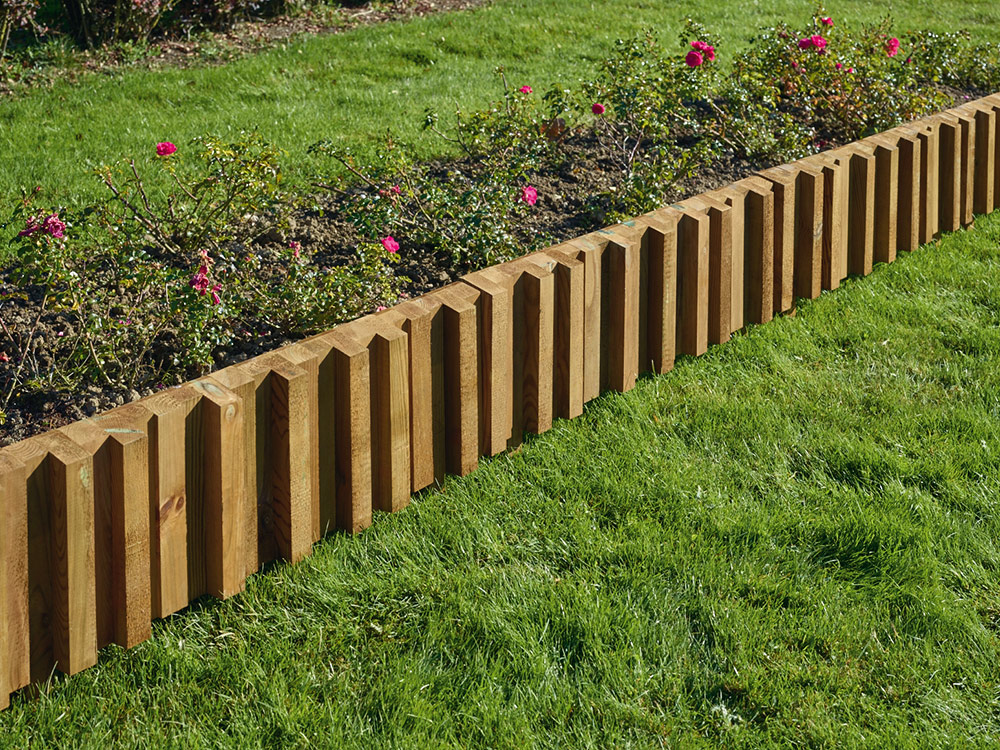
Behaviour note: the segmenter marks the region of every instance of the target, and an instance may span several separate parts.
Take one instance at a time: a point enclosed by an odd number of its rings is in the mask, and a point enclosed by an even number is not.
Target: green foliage
[[[176,382],[203,372],[236,341],[263,335],[293,336],[326,328],[398,299],[398,281],[391,268],[392,258],[381,246],[360,245],[354,263],[323,269],[296,242],[279,254],[259,249],[262,235],[281,236],[294,197],[280,189],[279,152],[253,133],[230,142],[207,136],[192,143],[193,158],[186,161],[184,151],[143,160],[141,167],[168,171],[174,190],[147,192],[139,164],[133,160],[97,171],[112,196],[105,201],[76,212],[61,211],[66,227],[48,232],[42,222],[60,215],[60,210],[39,211],[37,191],[24,197],[7,224],[26,227],[14,241],[15,259],[7,273],[21,287],[38,289],[44,299],[43,310],[68,315],[57,362],[31,366],[7,387],[20,392],[57,384],[67,389],[89,381],[124,390],[161,382]]]

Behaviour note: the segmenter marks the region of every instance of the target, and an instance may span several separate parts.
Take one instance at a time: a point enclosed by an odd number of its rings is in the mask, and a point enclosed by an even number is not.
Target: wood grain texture
[[[586,403],[601,393],[601,350],[602,328],[601,316],[602,304],[601,258],[603,247],[584,238],[577,238],[565,244],[571,254],[584,265],[584,318],[583,353],[584,358],[583,373],[583,398]]]
[[[618,225],[591,234],[596,241],[604,244],[602,256],[602,387],[624,393],[634,387],[638,373],[639,351],[639,273],[641,234],[633,227]]]
[[[761,178],[748,178],[735,184],[746,189],[744,225],[744,320],[748,323],[762,324],[771,320],[774,314],[773,299],[773,283],[774,263],[773,259],[774,227],[774,196],[769,183]]]
[[[416,492],[430,485],[435,481],[434,464],[434,382],[432,360],[432,336],[433,312],[415,301],[410,301],[381,312],[378,316],[405,333],[407,337],[410,420],[409,432],[411,492]],[[483,432],[489,428],[489,424],[485,419],[481,425],[480,442],[481,452],[488,443],[488,436]]]
[[[583,333],[585,267],[583,263],[567,252],[551,247],[547,252],[530,254],[525,260],[553,273],[555,285],[552,381],[553,417],[572,419],[578,416],[583,412]]]
[[[444,381],[446,470],[462,477],[478,467],[479,446],[478,329],[477,310],[475,300],[478,292],[468,285],[455,283],[431,293],[440,302],[444,326]]]
[[[163,618],[186,607],[189,602],[188,565],[188,506],[190,493],[197,494],[197,488],[191,486],[196,478],[189,470],[188,457],[199,443],[198,435],[200,394],[188,385],[165,391],[138,402],[151,413],[148,430],[149,441],[150,497],[150,557],[152,614],[154,618]]]
[[[977,138],[975,117],[959,109],[956,115],[959,121],[960,133],[960,163],[959,174],[960,196],[960,208],[959,221],[962,226],[968,226],[973,222],[974,212],[976,145]]]
[[[822,288],[830,290],[838,288],[848,274],[848,210],[850,169],[849,162],[842,158],[826,153],[822,153],[808,159],[823,175],[823,222],[821,284]]]
[[[3,605],[0,609],[0,705],[7,706],[9,694],[30,683],[30,662],[28,645],[30,635],[28,561],[27,479],[24,465],[5,450],[0,450],[0,525],[4,539],[0,561],[0,586]]]
[[[996,160],[997,117],[996,111],[992,109],[975,111],[976,128],[974,182],[974,212],[986,215],[995,209],[995,184],[997,167]]]
[[[709,297],[708,320],[708,343],[713,344],[723,343],[729,340],[732,330],[732,268],[733,250],[732,211],[729,206],[708,195],[704,195],[682,201],[681,205],[704,214],[709,218]]]
[[[737,187],[731,185],[711,192],[707,195],[729,207],[730,259],[729,257],[731,287],[729,308],[730,318],[730,334],[740,330],[744,327],[744,266],[745,244],[744,232],[746,189]]]
[[[312,441],[310,430],[311,379],[307,371],[292,363],[271,360],[269,378],[271,386],[270,437],[271,471],[271,501],[264,519],[266,525],[270,521],[279,557],[292,562],[300,561],[311,552],[312,534]],[[262,555],[262,561],[266,561],[270,555]]]
[[[246,501],[245,472],[241,462],[245,459],[243,418],[245,406],[242,399],[213,378],[207,377],[192,384],[202,395],[203,442],[201,456],[203,467],[203,533],[199,539],[189,539],[189,544],[200,545],[205,592],[218,598],[227,598],[243,590],[245,585],[246,567],[243,557],[244,544],[243,507]],[[189,567],[189,579],[195,576]]]
[[[512,328],[512,290],[508,279],[499,275],[495,269],[487,269],[463,276],[462,281],[478,291],[477,314],[480,334],[479,339],[480,364],[479,377],[482,400],[480,419],[480,455],[496,455],[506,449],[512,433],[512,407],[511,400],[513,371],[512,366],[513,349]]]
[[[825,179],[823,171],[801,163],[797,165],[798,171],[795,184],[796,196],[796,219],[794,258],[794,294],[798,297],[814,299],[819,296],[822,290],[822,276],[824,236],[824,207]]]
[[[899,178],[897,224],[897,250],[912,252],[920,246],[920,224],[921,162],[920,141],[915,131],[909,130],[902,133],[897,142],[899,153]]]
[[[243,367],[233,366],[213,373],[213,379],[239,397],[243,405],[242,413],[243,433],[240,443],[243,452],[239,464],[243,473],[244,499],[240,524],[242,529],[241,554],[243,558],[245,577],[255,573],[259,568],[257,549],[258,540],[257,499],[259,495],[257,463],[257,379]]]
[[[773,263],[773,314],[788,312],[794,308],[794,282],[796,219],[797,214],[796,201],[796,187],[797,171],[791,168],[776,167],[771,169],[760,171],[758,175],[771,183],[774,197],[773,212],[774,220]]]
[[[924,120],[917,127],[916,135],[920,146],[921,159],[920,176],[920,243],[924,244],[933,240],[939,230],[939,176],[938,172],[939,152],[939,134],[936,122]]]
[[[29,638],[20,645],[30,650],[30,682],[45,680],[54,668],[71,675],[97,662],[97,635],[94,530],[93,460],[90,454],[60,432],[50,432],[10,446],[9,454],[24,467],[27,508],[27,536],[29,607]]]
[[[0,522],[5,526],[7,543],[5,567],[0,570],[0,581],[6,593],[6,635],[9,646],[4,655],[5,684],[9,693],[29,684],[31,680],[30,653],[28,645],[30,641],[30,593],[28,569],[28,521],[27,470],[24,464],[13,455],[13,448],[0,449],[0,500],[3,504]]]
[[[640,247],[640,329],[639,358],[640,372],[648,371],[666,373],[673,369],[676,355],[677,275],[677,223],[680,213],[674,209],[666,209],[643,215],[636,220],[646,227]]]
[[[372,487],[373,509],[394,513],[409,504],[411,484],[409,346],[407,334],[400,327],[395,327],[383,316],[369,315],[345,325],[344,329],[369,349],[370,375],[370,404]]]
[[[874,144],[875,170],[874,230],[873,241],[873,262],[889,263],[895,261],[897,250],[898,215],[899,209],[900,155],[898,147],[887,139],[880,139]]]
[[[149,637],[150,626],[149,593],[149,539],[148,448],[144,420],[148,420],[148,412],[137,406],[140,416],[121,427],[111,426],[107,420],[85,419],[58,430],[92,456],[93,470],[96,628],[98,649],[112,642],[128,648]],[[122,422],[130,407],[123,407],[118,413],[118,422]]]
[[[678,248],[678,284],[676,328],[677,352],[698,357],[707,350],[708,340],[709,284],[709,242],[710,220],[707,215],[681,208],[677,226]]]
[[[947,114],[936,115],[939,132],[939,159],[938,163],[939,187],[939,231],[954,231],[960,228],[962,219],[961,192],[962,185],[961,162],[961,148],[962,142],[961,127],[958,119]]]
[[[372,524],[371,426],[370,393],[370,364],[368,348],[347,333],[335,329],[326,335],[329,339],[334,363],[336,454],[336,527],[350,533],[358,533]]]
[[[875,157],[871,150],[857,145],[839,149],[850,161],[850,175],[848,229],[848,271],[853,274],[866,275],[872,272],[874,253],[875,177]]]

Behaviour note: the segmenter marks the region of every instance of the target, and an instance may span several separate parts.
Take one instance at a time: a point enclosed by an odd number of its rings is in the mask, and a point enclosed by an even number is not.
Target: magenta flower
[[[208,269],[206,265],[201,265],[196,273],[192,277],[189,282],[189,286],[199,292],[200,295],[205,295],[209,290],[209,282],[207,274]]]
[[[295,241],[289,242],[289,247],[293,252],[293,258],[298,259],[300,256],[301,246],[299,242]]]
[[[60,220],[56,214],[52,214],[45,219],[42,224],[42,230],[55,238],[60,239],[64,237],[64,232],[66,227],[65,223]]]
[[[394,253],[398,252],[400,247],[398,242],[391,236],[388,236],[381,240],[381,243],[387,252],[395,254]]]
[[[18,233],[18,236],[22,237],[29,236],[41,230],[42,226],[33,215],[26,220],[25,228]]]
[[[594,102],[591,108],[592,113],[596,115],[603,115],[606,110],[604,105],[596,102]]]
[[[690,50],[685,57],[685,62],[689,67],[694,68],[701,66],[704,61],[702,54],[696,50]]]
[[[898,38],[893,37],[886,42],[885,48],[887,56],[892,57],[896,56],[898,53],[900,45]]]
[[[843,68],[843,64],[839,62],[838,61],[835,65],[835,67],[837,70],[841,70]]]
[[[698,40],[691,43],[692,48],[700,53],[709,61],[714,61],[715,57],[715,50],[713,46],[703,41]]]
[[[812,47],[812,38],[803,38],[798,41],[798,47],[801,49],[808,49]]]
[[[171,142],[161,142],[156,145],[156,154],[161,157],[171,155],[177,151],[177,147]]]
[[[798,47],[803,50],[813,48],[822,51],[827,45],[827,40],[821,35],[816,34],[806,38],[801,39],[798,43]]]
[[[376,307],[376,312],[379,312],[384,311],[388,309],[386,305],[380,305]]]
[[[211,290],[211,298],[213,306],[219,305],[221,302],[221,298],[218,293],[222,288],[220,284],[215,284]]]
[[[820,19],[820,23],[831,28],[834,24],[832,17],[824,17]]]
[[[520,200],[530,206],[534,206],[537,201],[538,194],[536,188],[530,185],[523,188]]]
[[[390,188],[390,192],[391,192],[396,195],[400,195],[401,193],[401,189],[399,185],[395,184]]]
[[[520,87],[519,91],[524,94],[530,94],[534,91],[530,85],[525,85],[521,87]]]
[[[848,68],[847,72],[850,74],[854,73],[854,69],[855,68],[851,67],[849,68]]]

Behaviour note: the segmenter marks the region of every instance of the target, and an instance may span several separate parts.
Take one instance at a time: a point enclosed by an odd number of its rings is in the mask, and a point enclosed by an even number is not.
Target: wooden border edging
[[[408,506],[411,494],[442,480],[446,473],[466,475],[485,457],[519,445],[526,432],[546,432],[557,418],[574,418],[603,390],[629,391],[641,373],[671,371],[677,354],[699,355],[743,328],[795,310],[795,300],[838,288],[848,274],[867,275],[876,263],[886,263],[1000,206],[1000,98],[997,94],[756,175],[625,222],[477,272],[423,296],[125,406],[0,449],[0,709],[15,691],[47,678],[54,668],[70,675],[96,663],[99,648],[111,643],[129,648],[151,637],[151,620],[173,614],[205,594],[224,599],[243,590],[246,578],[272,559],[299,561],[331,530],[357,533],[371,525],[374,511],[395,512]]]

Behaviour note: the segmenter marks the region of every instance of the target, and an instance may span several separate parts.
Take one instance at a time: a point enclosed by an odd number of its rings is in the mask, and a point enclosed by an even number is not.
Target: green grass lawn
[[[809,19],[814,5],[803,0],[770,0],[761,3],[717,2],[699,4],[642,0],[502,0],[473,12],[442,15],[363,28],[340,35],[303,38],[283,48],[241,59],[225,66],[163,71],[128,70],[34,91],[0,105],[0,216],[24,188],[42,185],[50,202],[79,206],[104,192],[90,170],[125,156],[150,156],[155,142],[170,139],[183,147],[191,138],[208,133],[224,135],[256,127],[268,139],[287,150],[290,176],[296,180],[319,164],[306,155],[307,146],[326,137],[366,151],[389,127],[430,155],[443,152],[447,144],[420,131],[425,107],[450,114],[457,102],[468,109],[499,97],[499,84],[493,72],[498,65],[505,66],[513,83],[530,83],[539,93],[553,82],[571,83],[591,74],[615,40],[652,26],[664,41],[673,44],[687,15],[708,24],[728,41],[718,49],[721,63],[762,26],[784,20],[801,25]],[[1000,5],[992,0],[911,0],[893,5],[901,30],[970,28],[984,39],[1000,41]],[[889,6],[864,0],[832,0],[827,7],[837,20],[877,20]]]
[[[142,747],[661,747],[995,747],[1000,740],[1000,456],[1000,215],[830,293],[800,306],[798,314],[749,331],[698,359],[683,359],[671,375],[645,378],[627,395],[607,394],[589,405],[585,413],[436,491],[423,493],[406,512],[380,518],[359,537],[332,536],[298,567],[281,566],[250,579],[246,593],[226,602],[209,601],[154,626],[154,639],[128,652],[111,649],[92,670],[55,682],[41,699],[18,698],[0,717],[0,744],[5,746]]]

